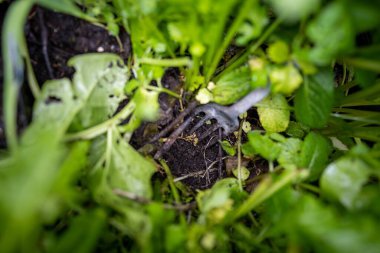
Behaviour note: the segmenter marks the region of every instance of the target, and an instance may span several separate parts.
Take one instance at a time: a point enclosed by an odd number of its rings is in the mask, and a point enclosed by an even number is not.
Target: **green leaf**
[[[241,25],[237,33],[236,42],[236,44],[241,46],[246,44],[253,39],[257,38],[258,37],[262,34],[264,28],[268,23],[269,20],[266,14],[266,10],[263,5],[256,4],[255,5],[251,12],[248,16],[246,21]]]
[[[269,76],[272,85],[271,89],[272,87],[273,92],[278,93],[282,93],[286,95],[289,95],[293,93],[302,83],[303,79],[301,75],[297,69],[294,65],[289,63],[285,66],[278,67],[274,67],[270,73]]]
[[[235,102],[239,99],[247,94],[251,89],[251,76],[250,69],[246,66],[245,66],[231,72],[227,73],[220,78],[216,83],[215,88],[211,90],[215,102],[222,105],[231,104]]]
[[[288,138],[283,142],[281,144],[281,151],[278,157],[278,161],[281,166],[287,169],[295,169],[299,166],[300,160],[300,154],[302,143],[303,142],[299,139],[293,138]]]
[[[239,192],[239,184],[237,179],[233,178],[226,178],[219,181],[210,189],[203,191],[199,192],[196,198],[199,208],[203,215],[200,218],[200,220],[206,220],[212,223],[219,223],[231,209],[234,201],[232,200],[233,192]]]
[[[310,52],[310,59],[316,63],[322,65],[326,65],[336,57],[350,52],[355,47],[355,35],[351,18],[348,14],[347,7],[344,1],[335,1],[326,6],[322,11],[309,25],[306,32],[308,36],[314,43],[314,47]]]
[[[367,182],[370,172],[369,168],[361,159],[354,157],[346,156],[330,164],[325,170],[321,177],[320,182],[321,188],[324,193],[330,198],[338,201],[347,208],[353,208],[356,199],[361,190],[362,186]]]
[[[81,171],[87,164],[87,155],[89,148],[89,142],[81,141],[72,144],[69,151],[66,155],[64,160],[59,170],[56,181],[54,185],[54,192],[57,192],[64,200],[68,202],[72,202],[77,198],[79,193],[75,187],[73,187],[81,175]]]
[[[308,179],[312,181],[318,179],[323,170],[327,164],[328,158],[331,151],[331,145],[328,140],[324,137],[314,132],[310,132],[305,138],[304,143],[303,141],[300,157],[300,166],[305,168],[309,168],[310,173]]]
[[[314,128],[320,128],[325,126],[329,118],[333,103],[334,88],[333,78],[331,72],[326,70],[319,73],[314,76],[303,78],[305,79],[304,83],[301,87],[297,92],[295,98],[295,113],[296,117],[299,121],[307,126]]]
[[[269,161],[273,161],[278,158],[279,155],[281,151],[281,145],[277,143],[272,140],[266,135],[262,135],[258,132],[257,131],[253,131],[249,133],[248,132],[248,137],[249,143],[253,150],[253,151]]]
[[[158,102],[158,98],[159,94],[157,91],[149,91],[144,88],[139,88],[141,89],[138,89],[133,98],[136,104],[135,115],[138,119],[150,121],[154,121],[157,120],[160,106]]]
[[[309,128],[304,126],[304,125],[298,122],[292,121],[290,121],[287,129],[286,130],[286,134],[290,136],[290,137],[299,138],[303,138],[305,135],[309,130]]]
[[[44,222],[50,222],[63,210],[56,204],[59,199],[52,191],[58,175],[61,162],[64,158],[65,150],[59,143],[60,140],[56,137],[54,131],[38,132],[32,144],[32,145],[21,144],[15,152],[5,162],[0,163],[0,213],[1,217],[0,230],[0,252],[21,252],[36,251],[37,238],[34,236],[38,234]]]
[[[126,80],[125,69],[121,63],[121,58],[113,54],[86,54],[71,58],[69,62],[69,66],[74,66],[76,70],[72,82],[65,78],[57,80],[47,81],[43,86],[40,97],[35,103],[33,113],[33,121],[26,131],[23,137],[23,141],[30,143],[37,140],[39,132],[53,131],[58,139],[62,137],[74,120],[75,127],[81,129],[103,121],[109,118],[114,112],[119,102],[123,97],[123,93],[124,85]]]
[[[107,138],[103,136],[99,137],[94,141],[90,151],[90,165],[93,166],[90,179],[92,183],[91,187],[93,192],[97,193],[97,197],[100,197],[99,201],[107,203],[113,198],[107,199],[107,195],[102,194],[112,194],[111,191],[117,189],[132,193],[143,197],[150,198],[152,193],[150,179],[155,170],[154,164],[142,156],[136,151],[121,137],[119,132],[115,129],[112,130],[107,132]]]
[[[290,216],[284,217],[284,219],[294,221],[286,227],[288,232],[289,238],[297,238],[297,245],[305,249],[309,249],[316,252],[334,252],[332,253],[347,252],[352,253],[365,251],[374,253],[378,251],[380,244],[378,238],[378,232],[379,222],[376,217],[362,214],[354,215],[344,212],[341,209],[337,210],[333,206],[324,204],[322,201],[309,195],[305,195],[297,203],[294,207],[289,210]]]
[[[70,0],[51,1],[49,0],[35,0],[38,4],[44,6],[45,8],[52,9],[55,11],[57,11],[80,18],[85,19],[85,20],[93,22],[97,20],[89,16],[82,12],[80,8],[76,5],[74,1]]]
[[[250,172],[246,167],[242,167],[240,168],[241,172],[240,171],[241,175],[240,177],[239,175],[239,169],[237,168],[232,171],[233,175],[238,179],[244,181],[248,179],[250,174]]]
[[[111,117],[116,110],[119,104],[124,98],[124,87],[128,79],[127,70],[121,58],[117,55],[105,53],[106,54],[96,54],[94,53],[72,57],[67,64],[77,69],[73,79],[73,83],[76,96],[82,104],[81,107],[82,107],[76,120],[76,127],[85,128],[91,127],[104,121]]]
[[[60,139],[66,131],[74,118],[80,107],[84,105],[84,102],[74,100],[75,95],[71,83],[67,78],[57,80],[47,81],[42,88],[41,94],[34,106],[32,123],[25,132],[22,138],[23,142],[33,143],[41,132],[51,131],[55,133],[56,138]]]
[[[286,100],[284,96],[280,94],[275,94],[263,100],[257,105],[258,109],[257,110],[260,118],[260,122],[266,131],[270,133],[277,132],[282,132],[286,130],[288,126],[290,118],[290,114],[289,107]]]
[[[233,156],[236,154],[236,148],[230,144],[230,142],[226,140],[224,140],[220,142],[222,148],[228,155]]]
[[[275,63],[283,63],[288,60],[289,56],[289,49],[288,45],[283,41],[279,40],[275,42],[271,44],[270,44],[267,50],[268,57]]]

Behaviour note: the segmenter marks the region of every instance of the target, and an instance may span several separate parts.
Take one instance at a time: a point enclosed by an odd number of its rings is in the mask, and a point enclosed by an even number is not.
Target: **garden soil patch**
[[[25,32],[32,65],[38,82],[41,85],[48,80],[66,77],[71,78],[74,72],[73,68],[67,66],[67,60],[76,55],[93,52],[109,52],[117,54],[127,63],[131,56],[132,46],[128,34],[123,30],[120,35],[120,42],[104,28],[70,16],[36,7],[30,12],[25,28]],[[218,144],[209,146],[210,139],[219,138],[216,131],[207,139],[195,144],[184,134],[176,141],[169,151],[165,152],[162,157],[166,160],[175,178],[194,189],[200,189],[209,188],[219,179],[226,176],[225,161],[226,155],[220,148]],[[181,110],[181,106],[178,100],[162,92],[159,98],[161,113],[157,122],[151,123],[144,123],[134,132],[131,143],[136,149],[141,149],[153,135],[157,133],[177,117]],[[19,126],[20,132],[31,121],[32,95],[25,84],[23,89],[22,108],[19,113]],[[168,69],[163,78],[162,83],[164,87],[180,94],[183,84],[179,69]],[[186,107],[191,97],[185,95],[181,105]],[[198,135],[205,131],[209,126],[205,125],[197,131]],[[261,169],[255,171],[252,176],[258,174],[257,172],[267,170],[260,165]],[[5,146],[4,137],[0,136],[2,146]],[[147,153],[153,156],[156,148]],[[153,143],[158,147],[161,143]]]

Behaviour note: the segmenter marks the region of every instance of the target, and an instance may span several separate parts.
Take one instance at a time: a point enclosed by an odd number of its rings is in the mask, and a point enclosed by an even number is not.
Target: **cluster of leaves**
[[[255,251],[378,252],[380,247],[378,234],[380,207],[376,201],[380,194],[380,113],[375,110],[379,105],[380,83],[377,76],[380,71],[379,52],[379,5],[370,1],[275,0],[265,1],[223,0],[145,0],[81,1],[17,0],[9,7],[3,28],[2,41],[4,64],[4,114],[8,149],[1,154],[0,167],[0,252],[62,252],[123,251],[162,252]],[[193,194],[174,181],[164,161],[159,161],[167,176],[164,181],[150,178],[159,166],[150,157],[145,157],[132,148],[128,142],[134,130],[144,121],[155,121],[158,116],[158,96],[161,91],[178,97],[160,83],[167,67],[178,67],[184,75],[186,90],[196,93],[201,102],[233,103],[255,88],[271,85],[271,95],[257,106],[260,123],[265,130],[248,131],[248,141],[235,147],[224,143],[227,154],[254,160],[260,157],[268,162],[271,172],[259,178],[260,182],[251,194],[243,190],[252,168],[237,167],[234,176],[220,180],[210,189]],[[28,13],[33,3],[104,25],[117,37],[120,25],[130,33],[133,47],[133,59],[127,66],[118,56],[111,54],[88,54],[72,58],[68,64],[76,69],[74,78],[49,81],[40,86],[36,83],[26,47],[23,28]],[[35,98],[32,122],[19,138],[16,133],[17,94],[23,82],[24,62],[30,88]],[[238,48],[233,57],[227,57],[228,48]],[[197,207],[186,215],[182,210],[193,206],[193,199]],[[334,79],[332,66],[341,71]],[[119,110],[119,104],[126,98],[129,102]],[[370,41],[360,41],[364,35],[370,36]]]

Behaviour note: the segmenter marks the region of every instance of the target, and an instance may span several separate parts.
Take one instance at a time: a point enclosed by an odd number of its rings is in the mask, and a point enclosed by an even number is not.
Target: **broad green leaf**
[[[320,128],[325,126],[329,118],[333,103],[334,90],[334,86],[332,74],[326,70],[319,73],[314,76],[309,77],[305,77],[305,81],[301,87],[297,92],[295,98],[295,113],[296,117],[299,121],[307,126],[314,128]]]
[[[272,87],[273,92],[277,93],[281,93],[285,95],[289,95],[293,93],[295,90],[299,88],[303,81],[303,79],[296,67],[289,63],[285,66],[278,67],[274,67],[271,71],[269,75],[270,80],[272,85],[271,89]]]
[[[300,163],[300,159],[299,155],[301,150],[302,145],[302,141],[300,139],[292,138],[288,138],[283,142],[281,144],[281,151],[277,159],[280,165],[287,169],[294,169],[298,168]]]
[[[259,116],[260,122],[266,131],[270,133],[277,132],[282,132],[286,130],[288,126],[290,118],[290,112],[288,104],[284,96],[280,94],[275,94],[263,100],[257,105],[258,109],[257,109]]]
[[[118,189],[148,198],[151,196],[151,186],[150,179],[155,170],[154,164],[142,156],[121,137],[119,132],[115,129],[107,132],[107,138],[103,136],[99,137],[94,141],[90,151],[90,163],[93,167],[90,177],[93,183],[91,186],[94,193],[100,191],[100,195],[104,194],[103,191],[111,191]],[[97,196],[103,198],[100,200],[107,203],[108,199],[103,199],[105,196]]]
[[[47,81],[42,88],[41,94],[34,106],[32,123],[25,132],[22,138],[23,142],[30,142],[37,141],[38,136],[43,131],[45,132],[50,131],[55,132],[55,138],[60,139],[68,128],[80,107],[84,105],[84,102],[74,99],[75,96],[71,82],[65,78],[63,79]]]
[[[323,170],[327,164],[328,158],[331,151],[331,145],[326,138],[314,132],[310,132],[305,138],[304,142],[303,142],[301,151],[300,156],[300,167],[308,168],[310,172],[309,176],[309,180],[313,181],[314,180],[318,179]]]
[[[336,57],[350,52],[355,47],[355,35],[352,21],[350,15],[348,15],[347,7],[344,1],[335,1],[327,5],[315,19],[308,25],[306,33],[314,44],[309,56],[312,61],[321,65],[326,65]]]
[[[272,140],[266,135],[262,135],[258,132],[257,131],[253,131],[249,133],[248,132],[248,137],[249,143],[253,150],[253,151],[269,161],[273,161],[278,158],[279,155],[281,151],[281,145],[277,143]]]
[[[69,65],[74,66],[76,70],[72,82],[65,78],[57,80],[47,81],[42,88],[41,94],[34,106],[32,125],[26,130],[22,141],[31,143],[37,138],[39,132],[48,131],[55,132],[55,137],[59,139],[65,133],[72,122],[75,121],[75,127],[80,128],[87,127],[105,120],[113,114],[119,102],[123,97],[123,91],[126,78],[124,66],[119,68],[121,59],[117,55],[109,54],[87,54],[74,57],[69,61]]]
[[[215,88],[211,91],[215,102],[219,104],[223,104],[223,105],[235,103],[239,99],[247,94],[251,89],[251,76],[250,69],[245,66],[222,76],[216,83]]]
[[[283,63],[288,60],[289,56],[289,49],[288,45],[283,41],[279,40],[275,42],[271,44],[270,44],[267,50],[268,57],[274,62],[277,63]]]
[[[69,66],[73,66],[76,70],[73,80],[73,83],[76,97],[82,102],[82,107],[76,119],[76,127],[87,128],[100,123],[111,117],[115,112],[119,104],[124,98],[124,87],[128,79],[127,70],[121,58],[117,55],[105,53],[107,54],[89,54],[77,56],[70,59],[68,63]]]
[[[369,167],[360,159],[355,157],[346,156],[330,164],[325,170],[321,177],[320,182],[321,188],[324,193],[330,198],[334,200],[338,201],[347,208],[353,208],[355,200],[360,192],[363,185],[367,182],[370,171]]]
[[[289,238],[298,237],[298,245],[304,249],[311,249],[316,252],[334,252],[332,253],[347,252],[352,253],[364,251],[374,253],[378,252],[380,245],[378,238],[378,232],[379,223],[378,219],[373,216],[362,214],[353,215],[342,211],[341,209],[337,210],[332,205],[327,205],[315,198],[309,195],[304,195],[289,212],[290,216],[283,219],[295,221],[287,226]]]

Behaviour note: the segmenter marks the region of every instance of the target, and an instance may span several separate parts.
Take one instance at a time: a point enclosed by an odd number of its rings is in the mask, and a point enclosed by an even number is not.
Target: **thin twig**
[[[213,161],[206,169],[206,170],[199,171],[187,174],[187,175],[175,178],[173,181],[174,182],[176,182],[181,181],[190,177],[195,177],[200,176],[202,179],[205,176],[207,171],[212,172],[213,172],[219,169],[217,168],[213,168],[212,170],[212,166],[214,166],[218,161]],[[221,160],[223,160],[227,158],[227,155],[226,157],[222,157]]]

